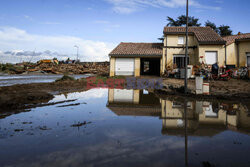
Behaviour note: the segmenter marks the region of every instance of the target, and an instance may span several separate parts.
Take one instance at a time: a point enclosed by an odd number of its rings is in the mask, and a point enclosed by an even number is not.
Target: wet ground
[[[243,104],[226,103],[199,101],[187,101],[185,110],[183,102],[170,100],[166,98],[160,98],[154,94],[146,90],[91,89],[87,91],[67,94],[57,96],[52,100],[48,102],[55,105],[42,106],[7,116],[0,118],[0,166],[109,166],[128,166],[133,167],[144,166],[189,166],[193,167],[198,166],[223,166],[227,167],[234,166],[250,166],[250,112],[247,106]]]
[[[0,87],[3,86],[9,86],[17,84],[21,84],[38,83],[46,83],[53,82],[57,79],[61,78],[63,75],[52,74],[48,74],[32,75],[2,75],[4,74],[0,75]],[[91,74],[88,74],[84,75],[69,75],[76,79],[89,77],[90,75]]]

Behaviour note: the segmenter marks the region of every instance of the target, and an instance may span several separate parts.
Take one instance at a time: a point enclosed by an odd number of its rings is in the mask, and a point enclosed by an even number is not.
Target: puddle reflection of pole
[[[187,102],[185,98],[184,103],[184,113],[185,127],[185,166],[187,167],[188,165],[188,136],[187,132],[188,134],[187,129]]]
[[[186,39],[185,56],[185,94],[187,94],[188,90],[187,83],[188,85],[187,78],[187,73],[188,67],[187,69],[188,62],[187,64],[188,52],[188,29],[189,17],[188,19],[189,13],[189,0],[186,0]],[[188,165],[188,145],[187,141],[188,143],[187,127],[187,102],[185,98],[184,103],[184,109],[185,125],[185,166],[187,167]]]

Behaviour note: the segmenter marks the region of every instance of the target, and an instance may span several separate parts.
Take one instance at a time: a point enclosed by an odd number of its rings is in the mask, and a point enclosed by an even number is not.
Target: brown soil
[[[42,103],[46,103],[54,97],[53,95],[58,94],[74,92],[82,91],[86,90],[86,81],[82,80],[78,80],[74,81],[64,81],[49,83],[39,83],[27,84],[8,86],[4,87],[0,87],[0,106],[1,110],[9,110],[20,109],[31,108],[28,106],[32,106],[37,105]]]
[[[190,93],[187,95],[198,98],[204,97],[202,98],[210,98],[234,100],[249,100],[250,98],[250,81],[248,80],[240,80],[232,79],[228,81],[212,81],[208,82],[209,81],[204,81],[204,83],[207,82],[211,85],[210,86],[210,95],[205,96],[203,95],[195,95],[195,80],[188,80],[188,88],[190,89]],[[174,79],[166,78],[168,79],[164,79],[164,89],[159,92],[161,92],[165,94],[178,94],[178,93],[183,95],[180,91],[184,84],[184,80],[178,79]]]

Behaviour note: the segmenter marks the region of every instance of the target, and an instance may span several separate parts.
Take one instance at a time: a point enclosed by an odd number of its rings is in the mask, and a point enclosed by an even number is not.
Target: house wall
[[[140,76],[140,58],[135,58],[135,69],[134,76],[136,77]]]
[[[159,63],[161,63],[160,67],[160,71],[161,75],[163,75],[165,71],[166,65],[166,57],[167,59],[166,52],[166,48],[163,48],[163,56],[162,54],[161,62]],[[166,45],[167,40],[165,36],[164,41],[164,46],[166,46]]]
[[[114,101],[114,89],[108,89],[108,101],[109,103],[113,103]]]
[[[246,53],[250,53],[250,41],[242,41],[238,43],[239,51],[239,66],[242,67],[247,65],[247,60]],[[233,65],[238,66],[238,57],[237,59],[238,53],[237,44],[233,43],[227,46],[227,64],[229,65]]]
[[[217,57],[218,65],[220,66],[224,66],[225,64],[225,50],[224,45],[199,45],[199,57],[201,57],[201,56],[205,58],[205,52],[208,51],[216,51],[217,53],[218,59]]]
[[[243,43],[243,41],[239,43],[239,63],[240,67],[246,66],[247,64],[246,60],[247,56],[246,58],[246,53],[250,53],[250,41],[244,41]]]
[[[115,76],[115,58],[111,57],[110,60],[110,75],[111,77]]]
[[[235,44],[236,43],[233,43],[227,46],[227,65],[236,65],[237,67],[237,48]]]
[[[172,68],[173,66],[173,59],[174,55],[184,55],[185,53],[185,48],[164,48],[163,51],[162,66],[161,68],[163,73],[165,70],[165,68],[170,67]],[[180,46],[180,47],[184,45],[178,45],[178,38],[179,36],[183,36],[184,37],[184,41],[186,41],[185,36],[186,35],[166,35],[164,39],[164,46],[173,47]],[[194,49],[189,48],[188,52],[190,64],[197,64],[199,63],[198,52],[198,48]],[[198,46],[198,42],[194,36],[195,35],[189,35],[188,39],[189,41],[189,46]]]

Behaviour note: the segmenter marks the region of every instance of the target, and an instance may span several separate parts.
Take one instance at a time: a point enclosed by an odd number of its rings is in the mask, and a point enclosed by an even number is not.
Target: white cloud
[[[168,7],[172,8],[183,7],[186,5],[186,0],[105,0],[108,2],[112,4],[113,5],[113,9],[116,13],[129,14],[147,7],[155,7],[157,8]],[[197,0],[190,0],[189,2],[190,6],[195,7],[201,9],[208,9],[219,10],[220,8],[218,7],[208,6],[200,4]]]
[[[23,17],[28,20],[32,21],[33,20],[31,16],[27,15],[24,15]]]
[[[73,45],[78,45],[79,49],[80,59],[83,61],[103,61],[108,60],[108,56],[109,52],[113,49],[115,45],[111,43],[109,43],[98,41],[86,40],[78,37],[70,36],[48,36],[33,34],[28,33],[24,30],[11,27],[0,27],[0,50],[5,52],[7,51],[20,50],[23,52],[26,51],[33,51],[45,53],[40,55],[48,56],[49,58],[53,58],[54,54],[52,53],[57,52],[56,56],[61,56],[58,58],[67,57],[75,58],[76,51]],[[1,54],[0,60],[3,61],[4,57],[6,61],[13,60],[16,55],[10,54]],[[53,54],[47,54],[45,51],[48,50]],[[25,54],[22,54],[23,58],[25,58]]]

